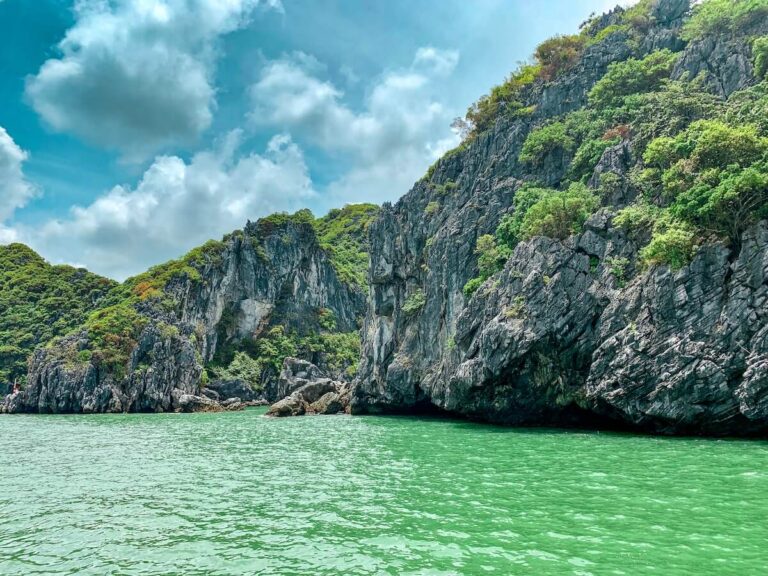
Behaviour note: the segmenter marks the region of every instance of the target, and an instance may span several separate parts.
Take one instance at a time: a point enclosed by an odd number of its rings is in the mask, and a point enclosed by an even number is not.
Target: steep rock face
[[[26,412],[57,413],[80,412],[169,411],[178,408],[172,393],[192,395],[198,392],[202,368],[196,360],[196,352],[190,340],[181,335],[165,336],[155,324],[150,324],[141,334],[138,344],[131,354],[127,374],[114,374],[88,362],[76,362],[77,353],[87,347],[87,334],[81,333],[66,337],[53,348],[38,349],[31,358],[28,387],[17,395],[7,397],[4,409],[8,412]]]
[[[758,18],[749,24],[743,34],[735,37],[720,35],[707,36],[693,41],[687,46],[673,73],[673,79],[687,78],[692,79],[701,76],[706,86],[722,97],[727,97],[737,91],[747,87],[755,81],[752,66],[753,59],[751,41],[753,37],[768,34],[768,21]]]
[[[512,120],[502,117],[492,130],[478,136],[469,148],[445,157],[435,171],[431,182],[455,182],[455,191],[446,196],[423,179],[393,207],[385,205],[378,220],[371,226],[371,300],[364,330],[363,355],[355,403],[358,410],[372,410],[383,404],[392,409],[433,400],[422,384],[433,379],[449,377],[450,370],[440,368],[453,353],[451,349],[458,320],[467,305],[461,288],[475,275],[476,261],[474,250],[477,238],[494,231],[503,215],[513,210],[512,200],[523,176],[548,185],[558,182],[564,176],[569,160],[560,153],[546,158],[535,167],[526,166],[519,161],[520,150],[532,127],[547,118],[555,117],[585,106],[588,90],[604,75],[610,63],[627,58],[631,54],[624,34],[616,34],[588,48],[577,66],[555,82],[532,87],[528,99],[537,106],[533,117]],[[679,40],[663,31],[679,28],[679,20],[672,19],[661,24],[651,37],[663,40],[649,49],[665,48]],[[408,297],[421,290],[426,296],[424,307],[415,316],[404,313],[402,308]],[[439,210],[425,214],[430,202],[437,203]]]
[[[585,105],[588,91],[614,61],[626,59],[632,50],[620,32],[586,49],[578,66],[548,85],[529,88],[527,104],[537,105],[533,117],[501,118],[491,130],[477,136],[468,146],[446,157],[395,206],[385,206],[371,230],[371,299],[363,333],[363,357],[352,400],[352,413],[408,411],[437,408],[481,420],[510,424],[593,424],[625,426],[665,433],[749,434],[768,430],[765,343],[765,224],[748,231],[741,247],[731,250],[717,245],[704,248],[687,267],[675,273],[664,267],[636,270],[638,250],[648,239],[630,238],[611,223],[614,212],[633,201],[638,191],[629,184],[629,169],[637,162],[631,139],[606,149],[590,182],[596,189],[604,172],[617,175],[617,183],[601,201],[605,207],[586,222],[583,232],[564,241],[538,238],[519,244],[501,272],[491,277],[468,299],[461,289],[477,273],[476,238],[493,233],[502,216],[514,212],[513,198],[523,179],[549,186],[561,183],[571,160],[559,148],[531,167],[518,161],[521,146],[533,126]],[[672,78],[700,72],[709,57],[739,45],[734,57],[751,63],[747,39],[722,37],[687,45],[678,36],[689,3],[676,0],[662,0],[655,5],[656,22],[632,54],[636,57],[657,49],[683,50]],[[707,70],[706,81],[712,91],[723,97],[755,82],[751,67],[736,67],[725,58]],[[454,183],[454,191],[445,195],[445,183]],[[619,279],[615,270],[616,262],[624,263]],[[609,15],[601,25],[613,23]]]
[[[637,426],[654,430],[709,433],[758,432],[768,428],[768,389],[766,379],[766,335],[768,331],[768,226],[763,222],[746,234],[740,251],[735,255],[723,246],[712,246],[701,251],[689,266],[675,273],[663,267],[645,275],[613,299],[603,313],[597,347],[594,352],[586,392],[595,409],[607,415],[619,417]]]
[[[201,328],[203,358],[207,361],[214,356],[220,337],[233,338],[258,336],[275,315],[288,329],[302,327],[316,318],[318,310],[326,308],[333,311],[337,326],[342,331],[356,330],[358,318],[365,307],[365,295],[340,282],[327,256],[318,246],[314,231],[310,225],[296,224],[273,228],[268,224],[251,223],[242,234],[235,235],[218,256],[201,270],[202,283],[185,277],[170,285],[168,290],[181,305],[180,322]]]
[[[233,234],[192,269],[172,277],[158,298],[137,302],[134,306],[143,321],[143,327],[135,340],[125,365],[109,368],[92,357],[93,340],[85,330],[36,351],[30,363],[27,388],[19,394],[8,396],[0,409],[7,412],[107,412],[188,410],[195,406],[209,410],[210,399],[200,397],[204,364],[213,358],[219,346],[245,338],[256,339],[266,327],[278,324],[288,329],[311,331],[317,328],[319,311],[331,311],[337,330],[354,331],[365,308],[365,297],[362,291],[339,280],[327,253],[319,247],[313,227],[309,224],[291,222],[275,225],[267,220],[247,225],[244,231]]]

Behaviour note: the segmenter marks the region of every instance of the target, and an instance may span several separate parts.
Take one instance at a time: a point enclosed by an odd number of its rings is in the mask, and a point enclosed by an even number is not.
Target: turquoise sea
[[[768,442],[758,441],[664,438],[611,433],[502,428],[457,421],[400,417],[314,417],[268,420],[260,409],[236,413],[178,415],[0,416],[0,575],[38,574],[149,575],[455,575],[472,574],[597,575],[768,574]]]

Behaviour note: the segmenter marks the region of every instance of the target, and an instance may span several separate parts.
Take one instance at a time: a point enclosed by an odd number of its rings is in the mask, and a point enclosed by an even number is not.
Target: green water
[[[768,444],[763,442],[656,438],[615,434],[505,429],[459,422],[403,418],[323,417],[276,420],[262,417],[263,410],[224,414],[21,417],[0,417],[0,574],[181,574],[185,575],[242,574],[427,574],[569,574],[588,575],[765,574],[768,563]]]

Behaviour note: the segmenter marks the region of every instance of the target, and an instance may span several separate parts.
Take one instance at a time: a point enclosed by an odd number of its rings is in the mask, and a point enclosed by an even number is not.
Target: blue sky
[[[348,202],[397,200],[441,153],[457,144],[450,121],[530,55],[537,44],[553,34],[574,32],[591,13],[612,8],[611,0],[69,0],[0,0],[0,242],[21,241],[30,244],[52,262],[76,264],[121,280],[270,212],[310,207],[317,215]]]

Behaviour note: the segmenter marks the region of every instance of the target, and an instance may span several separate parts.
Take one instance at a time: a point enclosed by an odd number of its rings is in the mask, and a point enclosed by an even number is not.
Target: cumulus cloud
[[[19,147],[4,128],[0,126],[0,225],[11,217],[17,209],[23,207],[36,193],[36,189],[25,177],[23,173],[23,163],[28,159],[28,154]],[[10,231],[3,232],[0,228],[0,238],[10,238]]]
[[[209,239],[243,226],[246,220],[277,211],[299,209],[315,196],[301,150],[285,134],[273,137],[263,154],[240,155],[239,151],[242,135],[240,131],[233,131],[212,149],[196,154],[188,163],[175,156],[157,157],[134,188],[117,186],[87,206],[72,208],[68,218],[49,222],[36,231],[22,229],[18,231],[25,241],[55,262],[77,262],[96,272],[120,279],[139,272],[149,266],[178,256]]]
[[[455,50],[439,50],[432,47],[422,47],[417,50],[414,60],[414,67],[429,72],[440,75],[446,75],[452,73],[459,61],[459,52]]]
[[[26,94],[33,107],[53,129],[74,134],[95,145],[120,150],[128,160],[140,160],[165,147],[192,143],[210,125],[216,104],[213,80],[217,38],[243,26],[256,8],[282,10],[282,4],[276,0],[77,0],[74,7],[76,22],[58,45],[60,56],[46,61],[36,75],[28,78]]]
[[[368,95],[361,110],[355,110],[344,101],[344,93],[330,81],[322,78],[323,68],[312,57],[299,53],[268,63],[250,90],[252,109],[249,120],[257,126],[275,126],[292,132],[326,151],[348,153],[354,162],[354,168],[330,187],[331,197],[341,201],[365,198],[376,201],[393,199],[403,194],[439,154],[458,143],[458,137],[449,130],[452,113],[442,105],[436,95],[438,79],[451,73],[459,61],[459,52],[426,47],[417,51],[410,67],[381,75],[368,90]]]

